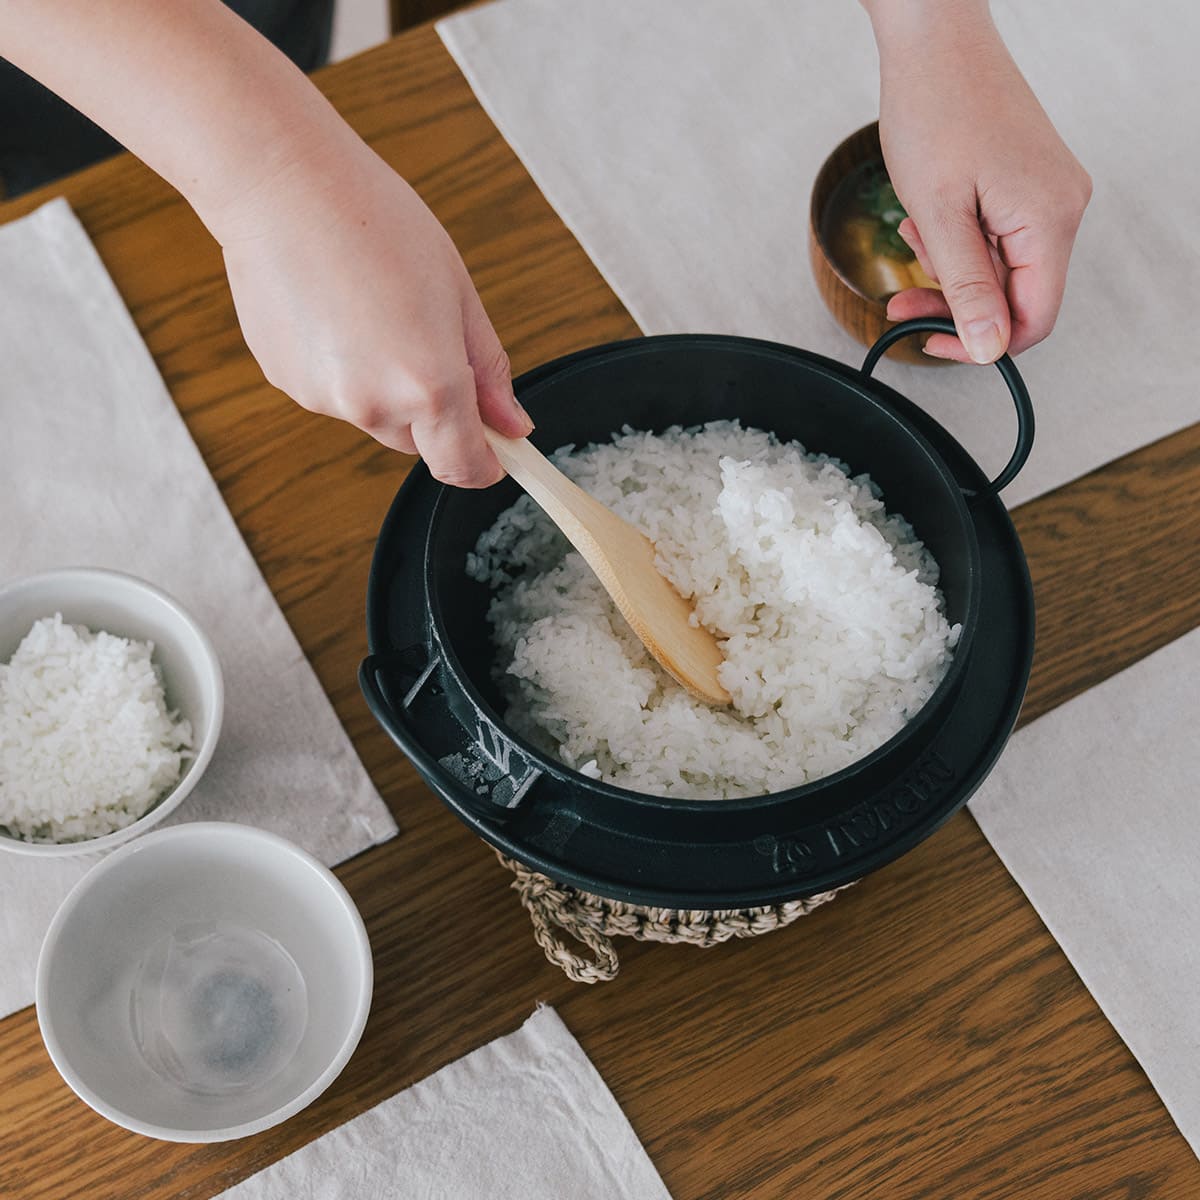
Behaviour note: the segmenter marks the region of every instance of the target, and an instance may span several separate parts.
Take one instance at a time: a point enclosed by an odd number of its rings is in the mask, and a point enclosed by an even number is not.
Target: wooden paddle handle
[[[522,476],[530,472],[540,473],[542,469],[538,464],[543,464],[552,471],[556,470],[527,438],[510,438],[485,425],[484,430],[485,437],[502,466],[519,483],[523,484]]]
[[[716,676],[723,657],[711,633],[691,623],[692,607],[656,569],[654,545],[644,534],[576,485],[526,439],[510,439],[485,426],[485,436],[503,467],[555,523],[589,564],[635,633],[656,660],[693,695],[710,704],[728,705],[731,698]]]
[[[509,438],[484,425],[486,440],[508,474],[542,507],[577,546],[576,533],[587,533],[579,524],[580,518],[604,521],[614,515],[560,471],[526,438]]]

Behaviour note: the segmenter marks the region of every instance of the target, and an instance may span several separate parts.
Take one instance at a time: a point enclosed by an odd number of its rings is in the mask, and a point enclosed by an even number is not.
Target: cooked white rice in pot
[[[58,842],[95,838],[127,826],[144,814],[178,782],[192,744],[190,723],[167,709],[162,682],[152,658],[153,645],[65,623],[60,614],[35,622],[8,664],[0,664],[0,824],[13,836],[29,841]]]
[[[719,421],[690,431],[674,427],[660,436],[626,429],[610,444],[558,450],[553,459],[580,486],[642,530],[657,546],[659,568],[694,605],[699,620],[721,640],[725,660],[718,677],[734,699],[731,709],[713,709],[694,699],[656,664],[626,624],[590,568],[528,496],[523,496],[482,535],[466,566],[470,575],[496,589],[489,612],[496,652],[496,677],[509,705],[504,719],[513,729],[575,769],[625,788],[668,797],[718,799],[773,793],[833,774],[881,745],[915,715],[946,675],[960,631],[945,618],[936,563],[902,516],[887,513],[878,489],[865,474],[851,478],[843,464],[762,432]]]

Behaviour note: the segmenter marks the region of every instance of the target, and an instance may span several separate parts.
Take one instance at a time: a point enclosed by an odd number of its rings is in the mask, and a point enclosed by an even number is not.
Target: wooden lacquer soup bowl
[[[883,161],[878,122],[874,122],[847,137],[826,159],[819,170],[812,189],[809,218],[809,250],[812,269],[822,299],[838,323],[861,344],[870,346],[895,325],[886,315],[887,299],[895,292],[890,291],[881,298],[869,294],[855,277],[830,203],[837,203],[839,186],[870,163]],[[912,364],[937,365],[947,361],[926,356],[922,351],[927,336],[899,341],[887,351],[889,357]],[[909,282],[898,276],[895,291]]]

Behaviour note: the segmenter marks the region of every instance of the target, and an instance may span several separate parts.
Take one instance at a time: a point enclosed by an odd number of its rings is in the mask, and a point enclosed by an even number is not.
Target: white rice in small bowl
[[[177,807],[198,781],[214,750],[223,711],[223,683],[212,645],[190,616],[171,598],[143,581],[114,572],[82,569],[51,572],[19,581],[0,591],[0,849],[35,855],[75,854],[110,848],[160,821]]]
[[[897,734],[932,695],[949,669],[961,629],[946,620],[935,561],[900,514],[888,514],[878,489],[867,476],[850,477],[843,463],[732,422],[715,422],[692,431],[675,427],[659,435],[626,430],[610,444],[558,450],[553,459],[580,486],[643,531],[657,545],[659,566],[723,645],[722,683],[734,699],[731,709],[713,709],[694,699],[657,666],[629,629],[593,573],[529,497],[523,496],[482,535],[467,565],[468,574],[495,589],[490,609],[498,683],[508,703],[505,720],[515,732],[585,775],[642,793],[684,799],[724,799],[768,794],[809,783],[849,766]]]

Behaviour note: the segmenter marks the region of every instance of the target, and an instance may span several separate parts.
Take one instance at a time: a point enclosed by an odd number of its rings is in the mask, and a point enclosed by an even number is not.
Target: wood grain
[[[676,1200],[804,1198],[914,1200],[1171,1200],[1200,1195],[1200,1167],[1134,1061],[967,814],[827,907],[764,939],[708,949],[629,944],[616,982],[591,989],[572,984],[545,962],[494,858],[423,786],[368,715],[354,681],[365,646],[363,599],[374,535],[408,464],[347,427],[306,415],[267,385],[240,340],[217,249],[181,202],[139,164],[125,158],[87,171],[64,187],[114,277],[251,549],[401,827],[399,837],[338,869],[367,921],[376,960],[375,1003],[361,1047],[340,1079],[313,1107],[280,1128],[228,1146],[174,1146],[130,1135],[95,1116],[63,1086],[44,1052],[31,1009],[0,1023],[0,1196],[131,1200],[209,1197],[524,1020],[538,999],[555,1004],[617,1096]],[[593,342],[636,334],[634,325],[479,109],[433,32],[424,28],[331,69],[318,79],[347,118],[420,190],[458,242],[518,370]],[[1026,717],[1046,711],[1200,623],[1200,594],[1193,515],[1200,503],[1200,430],[1192,429],[1136,453],[1017,511],[1037,590],[1041,627]],[[44,195],[0,206],[0,220],[32,208]]]
[[[428,21],[434,20],[448,14],[456,9],[464,6],[464,0],[389,0],[390,27],[393,34],[397,34]]]

